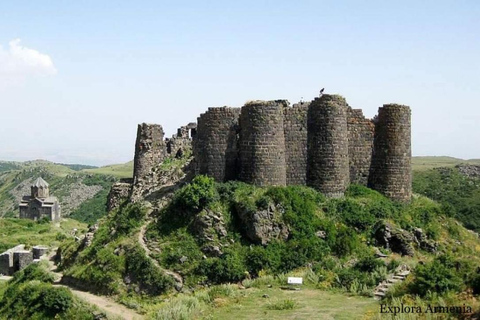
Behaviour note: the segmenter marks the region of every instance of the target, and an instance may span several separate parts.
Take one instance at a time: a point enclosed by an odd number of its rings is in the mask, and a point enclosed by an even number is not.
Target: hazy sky
[[[325,92],[342,94],[353,108],[361,108],[371,118],[382,104],[394,102],[409,105],[412,109],[412,138],[414,155],[446,155],[464,158],[480,158],[480,0],[440,1],[260,1],[0,1],[0,160],[45,159],[60,162],[100,165],[130,161],[133,157],[136,128],[140,122],[161,123],[169,137],[180,126],[192,121],[209,107],[228,105],[239,107],[249,99],[287,99],[293,103],[303,97],[306,101],[317,95],[320,88],[325,87]]]

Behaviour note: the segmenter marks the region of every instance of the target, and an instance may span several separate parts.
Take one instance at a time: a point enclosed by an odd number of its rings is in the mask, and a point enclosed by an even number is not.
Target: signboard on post
[[[289,284],[296,284],[301,285],[303,282],[303,278],[299,277],[288,277],[287,282]]]

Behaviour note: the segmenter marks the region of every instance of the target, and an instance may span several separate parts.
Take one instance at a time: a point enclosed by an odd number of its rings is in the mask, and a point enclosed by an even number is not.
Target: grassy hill
[[[480,159],[472,159],[466,160],[452,157],[442,156],[419,156],[417,157],[412,157],[412,167],[413,171],[423,171],[431,169],[438,167],[454,167],[454,166],[462,163],[467,164],[480,165]]]
[[[133,177],[133,161],[132,161],[122,164],[117,164],[105,166],[97,168],[85,169],[81,171],[85,172],[98,174],[109,175],[114,176],[118,178],[129,178]]]
[[[215,183],[209,178],[198,176],[191,183],[178,190],[167,206],[154,212],[153,223],[148,224],[145,239],[151,254],[147,254],[138,243],[140,229],[147,227],[146,211],[138,205],[126,205],[112,212],[103,220],[91,246],[85,249],[72,241],[63,245],[62,266],[64,273],[82,283],[89,283],[92,289],[113,295],[122,303],[148,315],[154,319],[209,319],[206,315],[213,314],[215,319],[227,319],[234,315],[240,319],[307,319],[321,314],[338,318],[361,318],[378,314],[379,305],[371,298],[374,288],[400,265],[408,265],[413,271],[408,280],[395,287],[386,299],[388,304],[411,303],[446,303],[450,306],[469,302],[460,293],[480,290],[480,279],[475,270],[480,261],[480,242],[478,237],[461,226],[444,212],[441,205],[425,197],[416,196],[410,204],[402,205],[391,201],[373,190],[354,185],[349,188],[344,199],[329,199],[308,187],[257,187],[237,182]],[[407,254],[397,247],[384,248],[378,235],[387,222],[400,241],[409,242],[413,251]],[[306,280],[301,294],[282,292],[287,276],[301,276]],[[172,294],[174,283],[157,265],[182,275],[186,293],[178,296]],[[266,244],[250,234],[252,230],[288,230],[288,238],[276,233]],[[420,227],[427,242],[434,245],[424,246],[410,238]],[[374,258],[376,250],[381,250],[387,257],[383,259]],[[342,308],[342,296],[345,301],[352,297],[348,307]],[[255,228],[250,225],[253,220],[265,226]],[[329,299],[330,307],[317,299]],[[272,225],[262,218],[267,212]],[[242,283],[230,287],[225,283]]]
[[[73,219],[65,219],[59,224],[36,222],[24,219],[8,218],[0,219],[0,252],[3,252],[8,249],[20,244],[25,244],[28,248],[37,245],[45,245],[52,248],[57,247],[65,240],[72,237],[72,230],[77,229],[79,234],[85,232],[87,228],[86,224]]]
[[[30,194],[30,184],[39,176],[43,177],[50,185],[50,193],[59,199],[62,209],[62,216],[70,216],[80,221],[92,223],[105,214],[105,207],[106,199],[112,183],[123,177],[131,177],[132,163],[102,167],[95,167],[76,164],[60,164],[42,160],[22,162],[0,161],[0,217],[18,217],[18,205],[22,196]]]

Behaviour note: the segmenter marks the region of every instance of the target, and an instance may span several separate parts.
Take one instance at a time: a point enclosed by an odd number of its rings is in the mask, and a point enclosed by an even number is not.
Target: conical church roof
[[[35,180],[35,181],[32,185],[32,187],[36,187],[47,188],[49,187],[48,183],[43,179],[40,177]]]

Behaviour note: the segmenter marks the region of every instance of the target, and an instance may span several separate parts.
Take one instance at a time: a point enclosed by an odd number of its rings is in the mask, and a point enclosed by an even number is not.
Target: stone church
[[[47,182],[40,177],[31,185],[31,195],[23,197],[19,206],[20,213],[19,218],[31,219],[36,221],[45,217],[52,221],[59,221],[61,216],[60,206],[57,198],[49,195],[49,186]]]

